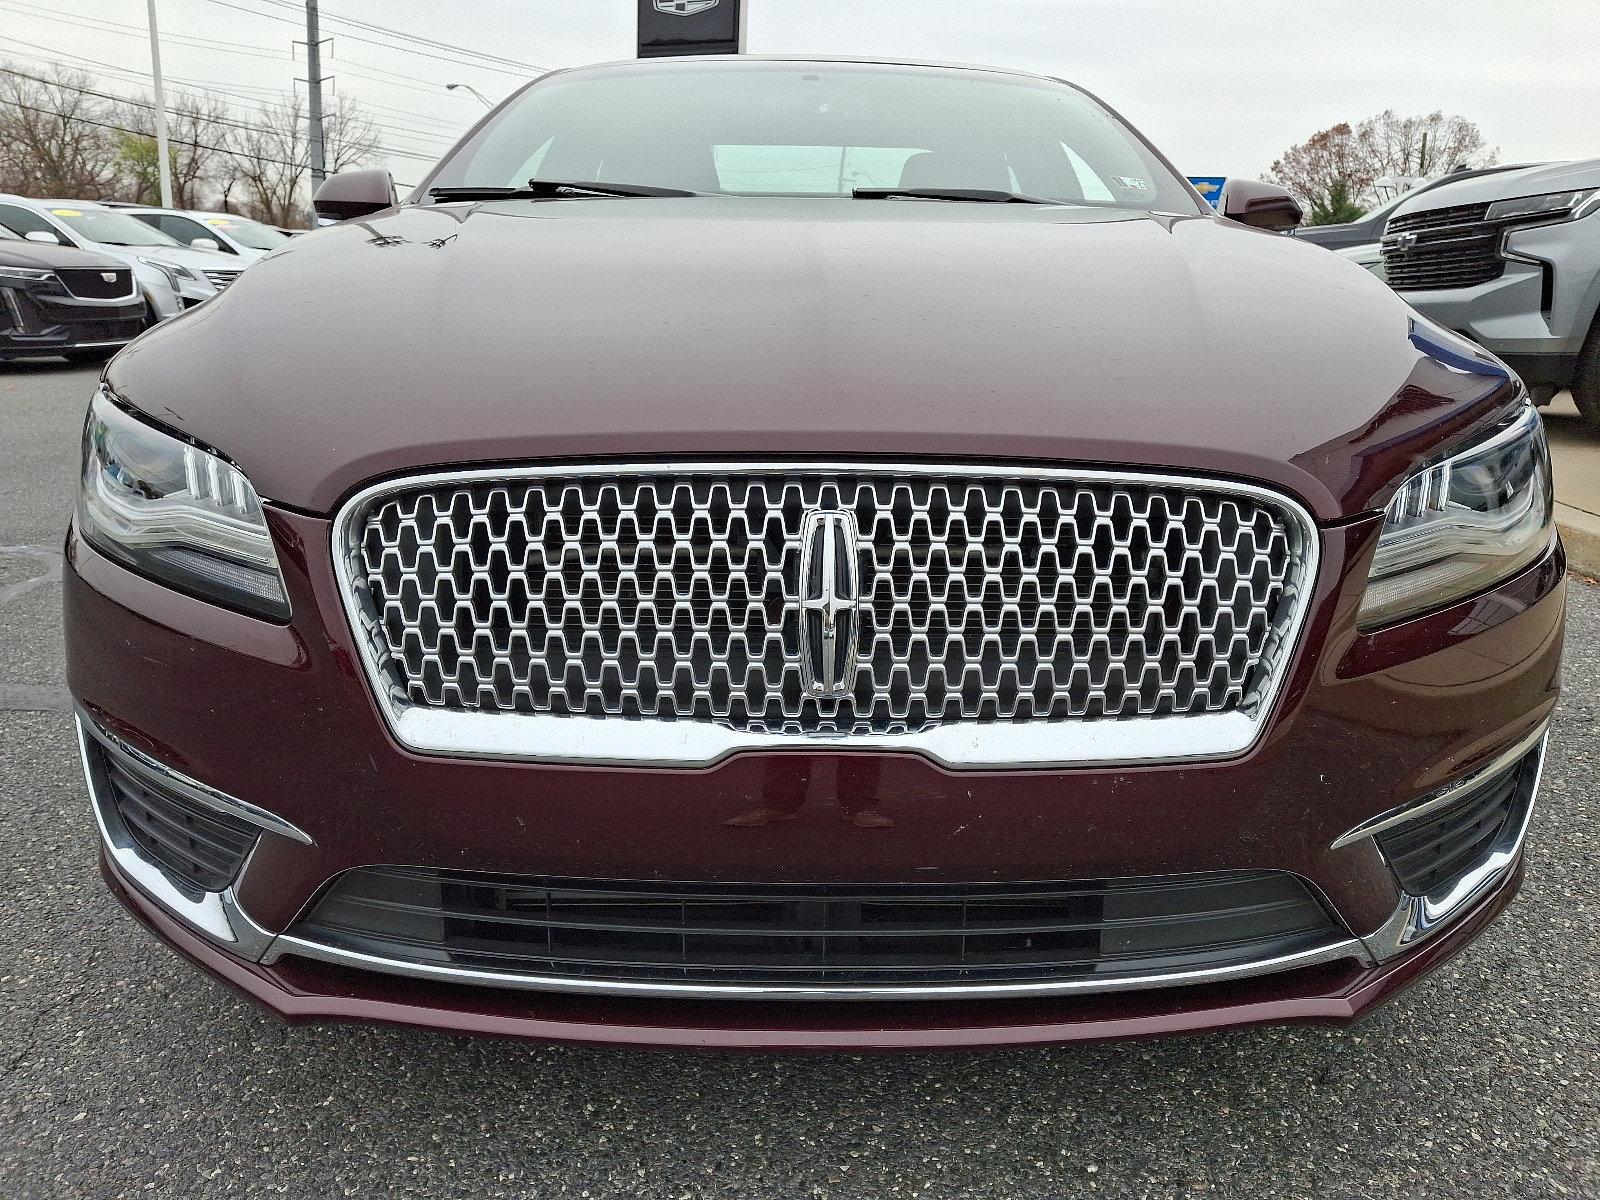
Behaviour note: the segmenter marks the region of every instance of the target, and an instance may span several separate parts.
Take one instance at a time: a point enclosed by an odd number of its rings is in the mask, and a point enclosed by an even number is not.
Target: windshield
[[[116,210],[61,206],[48,208],[50,215],[87,240],[102,244],[124,246],[174,246],[178,244],[174,239],[134,218]]]
[[[276,249],[290,240],[287,236],[270,227],[247,218],[226,215],[202,217],[207,226],[220,230],[234,241],[245,247],[266,250]]]
[[[556,74],[517,96],[428,180],[430,187],[517,187],[531,179],[640,185],[742,195],[849,196],[854,188],[953,188],[1013,192],[1077,204],[1186,213],[1202,211],[1188,189],[1133,132],[1082,92],[1060,83],[978,70],[842,63],[731,62],[661,64]]]

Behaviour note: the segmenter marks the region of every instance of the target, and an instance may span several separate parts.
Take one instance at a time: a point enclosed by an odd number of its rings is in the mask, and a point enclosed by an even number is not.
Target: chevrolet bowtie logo
[[[838,510],[813,510],[805,515],[801,532],[802,545],[800,583],[801,650],[806,688],[813,697],[849,695],[855,678],[860,604],[859,541],[854,514]]]

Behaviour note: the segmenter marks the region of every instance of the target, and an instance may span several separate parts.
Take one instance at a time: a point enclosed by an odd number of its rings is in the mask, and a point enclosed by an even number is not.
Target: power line
[[[414,145],[410,151],[387,140],[382,147],[383,152],[420,161],[435,162],[455,140],[455,136],[423,130],[401,129],[372,120],[373,127],[382,133],[410,138],[437,139],[437,146]],[[65,51],[56,51],[17,39],[0,36],[0,41],[35,47],[59,56],[78,60],[101,68],[133,77],[142,84],[149,77],[143,73]],[[259,98],[240,96],[204,82],[168,74],[168,78],[176,82],[195,85],[270,110],[293,115],[293,110],[289,106]],[[82,92],[91,91],[76,85],[35,76],[25,76],[51,86],[59,86]],[[217,122],[257,131],[268,129],[258,124],[215,118]],[[145,103],[128,97],[93,93],[107,99],[148,107]],[[57,58],[45,56],[42,61],[54,63]],[[22,57],[37,58],[42,56],[22,54]],[[26,73],[12,71],[8,73],[22,75]]]
[[[326,20],[373,32],[381,33],[420,45],[454,52],[471,58],[499,64],[517,69],[501,73],[546,73],[550,68],[503,56],[483,52],[410,33],[360,19],[324,12],[323,16]],[[455,60],[383,42],[377,42],[351,34],[343,34],[349,39],[450,62]],[[244,8],[227,0],[209,0],[215,3],[273,19],[288,20],[259,10]],[[258,0],[282,9],[297,11],[299,6],[292,0]],[[480,69],[493,70],[497,68],[482,65]]]
[[[80,28],[101,29],[108,33],[142,39],[147,36],[147,32],[134,27],[111,22],[97,24],[77,22],[66,18],[44,15],[43,10],[31,11],[24,15],[37,16],[43,19],[54,20]],[[193,39],[210,45],[196,45],[192,48],[211,50],[215,52],[240,54],[252,57],[267,58],[273,61],[293,61],[293,55],[286,53],[258,52],[253,48],[229,49],[243,44],[223,42],[213,39]],[[403,75],[355,61],[354,65],[393,76],[397,80],[402,81],[414,89],[417,82],[416,77]],[[20,0],[7,0],[0,3],[0,9],[22,13],[22,9],[35,10],[35,6],[24,4],[14,7]],[[180,40],[190,35],[168,33],[163,35],[163,42],[177,42],[181,45],[188,44]],[[437,118],[430,118],[420,114],[394,110],[419,120],[438,122]],[[362,78],[371,78],[374,82],[387,83],[386,79],[377,79],[356,69],[348,72]],[[352,65],[351,60],[337,59],[348,68]],[[175,81],[184,81],[182,77],[168,74]],[[110,64],[96,64],[111,70]],[[394,132],[408,133],[413,131],[398,130]],[[458,124],[454,127],[459,130],[462,126]],[[427,131],[414,131],[423,134]]]
[[[145,109],[154,107],[148,102],[121,95],[104,92],[30,74],[6,67],[0,67],[0,72],[55,87],[61,87],[76,93]],[[280,160],[236,149],[209,145],[193,139],[178,139],[179,143],[230,155],[289,165]],[[223,117],[206,116],[200,119],[221,126],[255,132],[275,133],[269,127],[231,120]],[[437,161],[438,155],[432,156],[396,151],[398,155],[432,163]],[[148,134],[121,126],[107,126],[140,136],[149,136]],[[48,111],[25,105],[16,105],[31,111]],[[88,121],[84,118],[67,117],[63,115],[62,119]],[[182,113],[179,109],[178,115],[194,115]]]
[[[140,131],[116,124],[62,113],[29,105],[16,103],[12,107],[62,120],[120,132],[139,137],[150,136]],[[179,138],[179,144],[212,151],[234,157],[243,157],[252,160],[304,170],[306,165],[257,154],[243,154],[236,150]]]
[[[76,14],[64,16],[15,0],[9,0],[0,7],[32,19],[45,20],[142,40],[148,37],[148,30],[139,27],[111,21],[75,20]],[[163,41],[219,53],[228,53],[277,61],[292,60],[292,55],[243,44],[178,33],[167,32],[162,35]]]

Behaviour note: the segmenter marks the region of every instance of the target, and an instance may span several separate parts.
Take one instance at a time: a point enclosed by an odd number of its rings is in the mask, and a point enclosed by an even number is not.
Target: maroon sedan
[[[1512,900],[1558,681],[1565,597],[1545,441],[1522,387],[1495,358],[1420,317],[1355,264],[1272,233],[1299,219],[1285,192],[1237,184],[1218,215],[1116,114],[1071,85],[1014,72],[904,64],[735,58],[621,64],[546,75],[487,116],[403,204],[379,172],[334,177],[318,207],[344,222],[276,251],[216,300],[147,334],[114,360],[89,411],[65,588],[69,673],[109,886],[143,922],[204,968],[288,1018],[361,1018],[546,1038],[681,1045],[883,1047],[1050,1042],[1360,1015],[1460,949]]]

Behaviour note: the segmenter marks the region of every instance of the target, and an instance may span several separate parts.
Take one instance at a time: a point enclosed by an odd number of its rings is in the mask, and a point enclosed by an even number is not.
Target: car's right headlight
[[[271,620],[288,621],[290,606],[260,500],[245,475],[222,458],[154,427],[117,406],[102,388],[91,404],[84,430],[82,468],[76,520],[80,534],[99,551],[130,568],[179,590]]]
[[[1517,572],[1547,552],[1553,536],[1553,494],[1550,462],[1540,417],[1531,404],[1525,404],[1474,444],[1413,474],[1400,488],[1389,505],[1358,619],[1363,628],[1381,625],[1445,605],[1485,589]]]
[[[37,269],[0,264],[0,282],[8,281],[23,282],[43,282],[55,279],[53,270]]]

